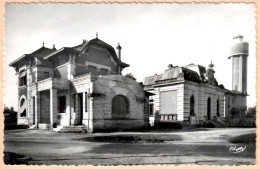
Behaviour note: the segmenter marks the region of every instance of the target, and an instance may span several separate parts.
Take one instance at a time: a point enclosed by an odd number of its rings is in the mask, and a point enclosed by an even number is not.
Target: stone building
[[[218,83],[214,75],[215,73],[212,62],[209,64],[208,69],[200,65],[190,64],[184,67],[178,66],[173,66],[170,64],[166,70],[161,74],[151,76],[144,78],[144,89],[149,92],[154,93],[154,95],[149,97],[149,110],[150,114],[149,119],[151,126],[155,123],[168,123],[193,124],[198,124],[210,120],[216,120],[220,121],[225,118],[239,118],[243,117],[247,108],[246,98],[247,94],[246,85],[247,87],[247,67],[248,47],[248,43],[243,41],[243,35],[238,35],[234,37],[235,42],[231,49],[230,56],[233,60],[232,68],[232,90],[228,90],[222,85]]]
[[[89,41],[84,40],[81,44],[74,47],[64,47],[58,50],[53,45],[52,49],[43,46],[32,53],[21,56],[10,64],[16,71],[19,83],[18,92],[18,125],[28,125],[32,128],[37,128],[44,129],[48,127],[61,128],[64,126],[84,126],[88,132],[93,132],[103,130],[139,129],[147,126],[149,122],[148,105],[148,95],[140,84],[129,78],[121,75],[121,71],[129,65],[121,61],[121,46],[118,44],[117,48],[118,54],[113,47],[97,37]]]

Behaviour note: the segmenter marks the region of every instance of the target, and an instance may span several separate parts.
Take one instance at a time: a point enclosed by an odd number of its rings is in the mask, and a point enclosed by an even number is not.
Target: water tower
[[[247,92],[247,59],[249,52],[249,46],[248,42],[243,41],[243,37],[240,33],[233,38],[234,40],[234,44],[232,45],[229,57],[229,59],[232,58],[232,90],[234,90],[242,92],[246,94]]]

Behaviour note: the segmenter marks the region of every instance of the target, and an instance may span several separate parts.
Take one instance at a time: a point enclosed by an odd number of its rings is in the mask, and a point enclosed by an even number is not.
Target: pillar
[[[85,92],[82,93],[82,97],[83,101],[82,99],[83,105],[83,115],[86,111],[84,110],[86,110],[85,103],[86,99],[85,98]]]
[[[66,95],[66,109],[67,121],[67,125],[70,126],[71,124],[71,99],[72,101],[71,97],[71,93],[69,90]]]
[[[75,105],[75,109],[74,107],[75,111],[74,109],[75,115],[75,124],[78,124],[79,122],[79,117],[80,105],[79,100],[79,96],[76,92],[75,97],[76,100]]]
[[[70,125],[73,126],[75,122],[75,118],[74,113],[75,115],[74,111],[75,113],[75,109],[74,105],[75,107],[74,101],[75,103],[75,94],[71,94],[73,95],[70,95],[72,99],[70,101],[71,108],[70,109]]]
[[[41,112],[40,107],[40,92],[36,92],[35,99],[35,126],[38,127],[38,125],[40,122],[40,110]]]
[[[57,89],[52,89],[51,87],[50,92],[50,122],[52,127],[55,122],[57,125]]]
[[[95,98],[92,97],[87,98],[89,99],[89,104],[88,119],[88,132],[91,133],[93,132],[93,115],[94,103],[93,99]]]

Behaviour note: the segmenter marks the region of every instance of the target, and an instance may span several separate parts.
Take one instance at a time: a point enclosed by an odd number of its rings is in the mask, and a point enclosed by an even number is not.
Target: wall
[[[239,117],[243,117],[245,114],[247,107],[247,96],[243,95],[230,94],[230,93],[225,95],[225,111],[226,117],[231,118],[233,118],[234,115],[231,114],[233,108],[234,109],[239,111],[237,115],[236,114],[236,118]]]
[[[177,84],[165,86],[159,86],[154,89],[154,91],[148,91],[156,94],[153,96],[154,102],[154,109],[155,113],[158,112],[159,112],[159,116],[160,115],[164,114],[161,107],[162,106],[161,99],[161,93],[164,92],[173,92],[175,93],[177,98],[174,99],[174,101],[176,105],[176,111],[175,111],[170,114],[174,114],[177,115],[177,121],[183,121],[184,119],[183,109],[184,97],[184,84],[180,83],[177,83]]]
[[[49,73],[49,77],[54,77],[54,73],[52,68],[44,67],[34,67],[32,70],[32,78],[31,76],[32,80],[32,83],[40,81],[46,79],[44,76],[44,72],[48,72]]]
[[[64,64],[66,65],[63,65],[54,69],[54,76],[55,78],[68,79],[68,70],[69,64]]]
[[[48,90],[40,92],[40,122],[38,123],[45,123],[49,124],[50,122],[50,92],[51,91]]]
[[[86,97],[85,95],[86,93],[90,93],[91,90],[92,92],[92,79],[91,75],[88,74],[88,75],[77,77],[72,80],[72,87],[70,96],[71,96],[70,102],[71,108],[70,106],[71,116],[71,125],[74,125],[80,122],[81,121],[88,129],[92,130],[93,125],[92,124],[92,119],[90,116],[90,98]],[[77,98],[75,94],[79,94],[80,93],[82,94],[83,104],[83,118],[79,120],[79,105],[80,103],[76,101]],[[85,107],[85,99],[87,99],[87,107]],[[75,101],[76,107],[74,107],[74,101]]]
[[[140,84],[133,80],[129,78],[123,76],[117,75],[111,75],[107,76],[98,77],[96,81],[93,82],[93,93],[99,93],[100,95],[93,98],[92,106],[93,108],[93,127],[94,131],[102,130],[125,129],[138,129],[143,128],[148,125],[148,111],[143,109],[145,108],[145,100],[144,91]],[[129,99],[129,113],[122,119],[113,119],[112,112],[112,99],[117,95],[122,95]]]
[[[194,108],[195,114],[199,121],[204,121],[207,116],[207,100],[210,96],[211,102],[211,107],[210,105],[211,111],[211,119],[215,116],[217,116],[217,100],[219,100],[219,109],[220,117],[224,117],[224,95],[225,91],[215,86],[210,85],[202,83],[196,83],[188,81],[185,81],[184,94],[184,114],[185,120],[189,120],[190,110],[190,98],[193,94],[195,103]]]

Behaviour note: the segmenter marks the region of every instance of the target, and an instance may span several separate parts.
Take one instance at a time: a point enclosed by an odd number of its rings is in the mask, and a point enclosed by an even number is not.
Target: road
[[[18,160],[17,164],[22,163],[28,164],[63,165],[85,165],[89,164],[94,165],[127,165],[164,164],[172,164],[176,165],[183,164],[195,165],[199,164],[214,165],[244,165],[255,164],[255,145],[239,144],[233,144],[228,142],[228,138],[249,133],[254,133],[256,129],[210,129],[207,131],[202,131],[186,132],[182,131],[174,132],[135,132],[106,133],[105,135],[144,134],[152,134],[160,137],[161,134],[176,135],[181,136],[182,141],[172,141],[161,143],[112,143],[86,142],[75,140],[79,138],[86,137],[86,135],[80,134],[56,133],[47,131],[31,130],[25,130],[5,131],[5,139],[4,143],[6,152],[22,155]],[[230,147],[236,147],[234,146],[246,148],[242,152],[238,153],[230,152]],[[104,135],[103,133],[96,133],[91,136]]]

